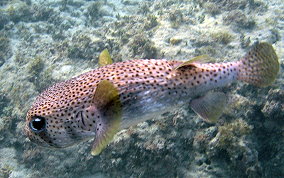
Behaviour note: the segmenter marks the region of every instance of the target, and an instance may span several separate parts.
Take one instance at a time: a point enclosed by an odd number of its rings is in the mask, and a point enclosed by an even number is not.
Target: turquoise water
[[[38,94],[52,84],[72,77],[98,67],[98,57],[101,51],[107,48],[115,62],[144,58],[186,60],[199,55],[208,54],[215,62],[239,60],[256,41],[263,41],[271,43],[276,51],[282,68],[284,55],[284,5],[283,0],[266,1],[262,0],[207,0],[182,0],[178,1],[170,0],[151,1],[133,0],[48,0],[0,0],[0,7],[0,177],[201,177],[284,177],[284,150],[283,129],[284,108],[283,75],[281,70],[276,80],[270,87],[258,88],[243,83],[233,84],[223,90],[229,95],[230,103],[217,124],[208,124],[201,120],[188,106],[163,114],[161,119],[153,119],[118,133],[113,141],[99,156],[93,157],[90,153],[92,140],[65,149],[50,149],[41,147],[31,142],[25,135],[23,131],[26,113]]]

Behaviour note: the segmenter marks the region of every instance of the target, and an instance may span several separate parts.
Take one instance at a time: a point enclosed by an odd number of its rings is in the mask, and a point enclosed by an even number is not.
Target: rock
[[[0,4],[0,126],[0,178],[5,173],[5,177],[158,177],[284,177],[283,104],[283,77],[281,73],[274,85],[264,88],[258,88],[245,84],[237,83],[222,89],[228,96],[230,104],[216,124],[209,124],[203,121],[186,106],[176,111],[170,111],[162,115],[160,119],[156,118],[121,131],[103,152],[95,157],[91,156],[90,151],[93,140],[62,149],[50,149],[41,147],[29,141],[23,133],[26,112],[38,94],[55,82],[65,80],[96,67],[98,54],[105,48],[109,50],[114,62],[129,60],[136,58],[164,58],[170,60],[187,60],[199,55],[207,54],[216,61],[230,61],[240,59],[254,42],[258,40],[272,42],[283,68],[283,56],[281,52],[284,43],[282,18],[283,4],[280,0],[267,1],[265,4],[257,0],[204,0],[190,1],[162,0],[157,1],[127,0],[123,1],[111,0],[104,1],[74,0],[39,1],[23,0],[10,1],[2,0]]]
[[[256,23],[253,17],[249,17],[242,12],[243,11],[237,10],[233,10],[227,14],[223,19],[225,24],[231,24],[238,28],[251,29],[253,29],[256,25]]]
[[[271,89],[266,97],[266,101],[261,111],[264,114],[267,119],[276,120],[282,120],[284,117],[284,91],[280,89]]]

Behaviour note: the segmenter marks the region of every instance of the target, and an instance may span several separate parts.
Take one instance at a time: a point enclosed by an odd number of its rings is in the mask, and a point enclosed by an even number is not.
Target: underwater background
[[[93,157],[90,153],[91,140],[69,148],[59,150],[43,148],[29,141],[23,131],[26,113],[38,94],[52,84],[72,77],[98,67],[98,56],[105,48],[109,50],[114,62],[143,58],[187,60],[199,55],[208,54],[217,62],[237,60],[244,55],[256,41],[265,41],[273,44],[280,61],[282,72],[284,65],[284,0],[130,0],[0,0],[0,177],[134,177],[280,177],[284,177],[284,86],[283,75],[281,71],[272,86],[260,88],[241,83],[231,85],[224,90],[230,95],[230,104],[217,124],[208,124],[203,121],[187,107],[171,111],[163,115],[163,119],[147,121],[118,133],[113,141],[99,156]]]

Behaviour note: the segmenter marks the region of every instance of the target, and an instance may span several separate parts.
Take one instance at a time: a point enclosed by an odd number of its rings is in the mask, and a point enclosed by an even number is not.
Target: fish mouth
[[[27,135],[28,139],[33,143],[39,146],[44,147],[51,148],[54,147],[50,145],[44,141],[38,139],[31,135]]]
[[[51,138],[48,137],[46,131],[44,131],[40,133],[35,133],[30,130],[29,124],[26,124],[25,129],[24,127],[24,132],[26,136],[27,136],[30,141],[42,147],[52,148],[56,147],[54,148],[60,148],[62,147],[56,144],[52,143]]]

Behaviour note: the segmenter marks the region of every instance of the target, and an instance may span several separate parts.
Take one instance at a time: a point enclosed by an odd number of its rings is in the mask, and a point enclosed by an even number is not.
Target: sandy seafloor
[[[122,131],[116,135],[115,139],[97,158],[90,155],[90,141],[68,148],[60,150],[42,148],[30,142],[23,133],[25,115],[37,95],[48,86],[97,67],[98,55],[103,49],[108,48],[115,62],[139,58],[160,58],[182,60],[189,59],[198,55],[207,54],[217,61],[227,61],[236,60],[243,56],[256,41],[266,41],[272,43],[278,55],[283,71],[284,53],[284,0],[160,0],[154,1],[126,0],[0,0],[0,177],[146,177],[284,177],[284,84],[282,71],[271,87],[259,88],[241,83],[233,84],[223,89],[229,96],[230,102],[225,112],[216,124],[205,123],[187,106],[176,111],[170,111],[162,116],[162,119],[151,120]]]

